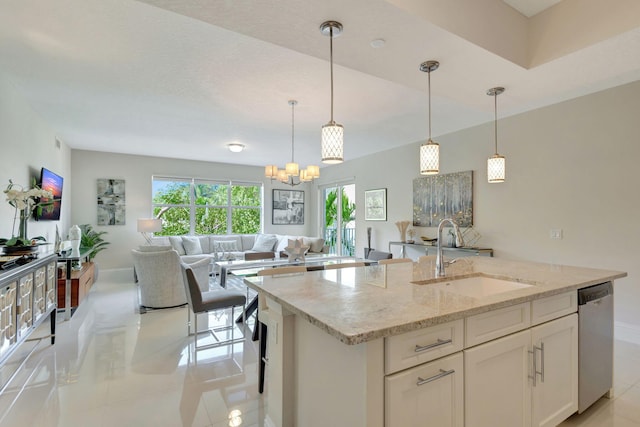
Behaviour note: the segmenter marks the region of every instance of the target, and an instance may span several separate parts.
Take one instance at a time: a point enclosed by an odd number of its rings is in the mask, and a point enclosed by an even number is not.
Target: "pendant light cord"
[[[330,66],[331,94],[331,120],[332,124],[334,122],[333,115],[333,107],[334,101],[333,103],[334,92],[333,85],[334,87],[333,80],[333,27],[330,27]]]
[[[494,134],[495,148],[495,152],[496,156],[498,154],[497,145],[497,97],[497,93],[498,92],[494,93]]]
[[[292,114],[291,112],[292,117],[291,132],[291,137],[292,153],[291,162],[294,163],[294,113],[295,103],[293,102],[291,102],[292,110]]]
[[[428,125],[429,143],[431,140],[431,100],[430,75],[431,71],[429,70],[427,74],[428,74],[428,121]]]

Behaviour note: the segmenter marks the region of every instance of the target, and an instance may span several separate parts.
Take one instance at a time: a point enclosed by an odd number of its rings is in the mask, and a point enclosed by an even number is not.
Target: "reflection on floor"
[[[58,321],[56,345],[50,346],[48,341],[25,343],[0,372],[0,380],[4,384],[22,358],[36,344],[38,348],[0,397],[0,426],[217,426],[261,426],[264,415],[263,398],[257,391],[256,343],[250,340],[234,345],[193,352],[193,338],[186,335],[187,307],[149,311],[145,314],[139,314],[135,287],[130,274],[120,275],[102,271],[98,283],[93,287],[87,299],[68,322]],[[210,322],[225,322],[231,311],[219,316],[210,315]],[[48,332],[46,323],[37,332],[44,335]]]
[[[21,359],[34,345],[38,348],[0,396],[0,426],[83,426],[216,426],[262,426],[265,412],[262,396],[257,391],[256,343],[249,340],[232,348],[226,347],[197,352],[197,358],[191,350],[193,340],[186,336],[186,308],[149,311],[140,316],[136,303],[136,289],[129,274],[102,272],[98,282],[69,322],[58,321],[57,342],[51,347],[47,341],[25,343],[0,372],[0,382],[5,383]],[[640,427],[640,345],[616,340],[614,400],[602,399],[582,415],[575,415],[560,426],[617,427]],[[44,336],[47,332],[46,322],[39,332]],[[225,316],[210,321],[225,321]]]

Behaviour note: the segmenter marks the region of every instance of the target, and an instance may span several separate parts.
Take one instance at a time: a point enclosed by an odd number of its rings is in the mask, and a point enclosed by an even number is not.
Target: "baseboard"
[[[624,341],[640,345],[640,326],[634,324],[630,324],[616,321],[614,324],[614,335],[615,339]]]

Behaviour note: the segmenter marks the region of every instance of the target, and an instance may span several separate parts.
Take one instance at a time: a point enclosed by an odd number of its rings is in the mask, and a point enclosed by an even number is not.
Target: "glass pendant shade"
[[[498,154],[496,154],[488,158],[487,165],[487,174],[489,183],[501,183],[505,182],[506,168],[506,161],[505,157]]]
[[[421,145],[419,154],[420,168],[420,175],[434,175],[439,173],[439,144],[433,141],[431,137],[431,73],[439,68],[439,61],[428,60],[420,64],[420,71],[427,73],[428,79],[428,139],[426,143]]]
[[[433,175],[439,173],[439,144],[430,140],[426,144],[422,144],[420,148],[420,175]]]
[[[321,146],[322,160],[323,163],[331,164],[335,164],[343,162],[343,143],[344,131],[343,126],[332,121],[322,127],[322,142]]]
[[[296,162],[292,162],[290,163],[286,163],[285,168],[286,174],[289,176],[298,176],[299,172],[299,166]]]
[[[278,174],[278,167],[275,165],[269,165],[265,166],[265,176],[272,179],[277,178]]]
[[[341,34],[343,29],[342,24],[336,21],[326,21],[319,26],[321,33],[330,38],[330,78],[331,100],[331,118],[329,122],[322,127],[321,144],[321,162],[328,164],[337,164],[343,162],[343,151],[344,129],[342,125],[338,124],[334,121],[334,92],[333,69],[333,38]]]
[[[494,97],[494,134],[495,154],[487,159],[487,175],[488,183],[504,183],[506,178],[506,158],[498,153],[498,142],[497,119],[497,96],[501,94],[506,90],[502,87],[495,87],[488,90],[486,94]]]

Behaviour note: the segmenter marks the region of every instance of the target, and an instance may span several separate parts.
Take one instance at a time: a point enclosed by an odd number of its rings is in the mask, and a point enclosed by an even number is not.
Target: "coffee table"
[[[233,271],[240,270],[247,270],[256,269],[255,274],[261,269],[272,267],[290,265],[304,265],[321,264],[328,261],[355,259],[353,256],[341,256],[329,254],[321,254],[305,257],[304,261],[289,262],[288,258],[280,258],[261,260],[230,260],[214,261],[214,271],[220,270],[219,286],[226,287],[226,282],[227,274]],[[245,275],[252,275],[248,271]]]

